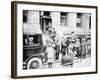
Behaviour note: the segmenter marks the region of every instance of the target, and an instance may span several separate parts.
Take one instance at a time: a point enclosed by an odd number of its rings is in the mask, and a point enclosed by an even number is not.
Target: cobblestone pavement
[[[61,61],[55,61],[52,66],[52,68],[59,68],[70,67],[68,68],[73,67],[87,67],[91,66],[91,57],[87,57],[84,59],[78,59],[74,60],[73,65],[73,66],[68,65],[66,66],[61,65]],[[48,65],[46,64],[42,66],[42,69],[44,69],[48,68]]]

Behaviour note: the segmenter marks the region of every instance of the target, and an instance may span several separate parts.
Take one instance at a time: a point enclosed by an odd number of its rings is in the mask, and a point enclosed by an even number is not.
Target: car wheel
[[[27,69],[37,69],[42,67],[42,63],[41,59],[37,58],[32,58],[28,61],[27,65]]]

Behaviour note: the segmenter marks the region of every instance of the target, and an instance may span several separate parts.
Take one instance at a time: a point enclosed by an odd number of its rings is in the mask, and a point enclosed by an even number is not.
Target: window
[[[23,35],[23,44],[24,46],[28,46],[28,42],[27,35]]]
[[[61,26],[66,26],[67,24],[67,13],[63,12],[61,12],[61,15],[60,20]]]
[[[89,20],[89,29],[91,29],[91,15],[90,13]]]
[[[77,23],[77,25],[76,23],[77,27],[81,27],[81,23]]]
[[[46,11],[44,11],[44,16],[50,16],[50,12]]]
[[[23,43],[24,47],[39,46],[43,43],[41,41],[42,37],[39,35],[23,35]]]
[[[79,28],[81,28],[81,24],[82,20],[81,21],[82,17],[82,13],[77,13],[77,21],[76,26]]]
[[[38,35],[32,35],[30,36],[29,37],[29,46],[39,46],[40,44],[40,36]]]
[[[29,10],[23,10],[23,22],[26,23],[27,23],[28,11]]]
[[[77,13],[77,18],[81,18],[82,17],[82,13]]]

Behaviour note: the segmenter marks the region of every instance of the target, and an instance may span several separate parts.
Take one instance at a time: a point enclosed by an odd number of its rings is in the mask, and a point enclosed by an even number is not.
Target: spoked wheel
[[[41,68],[42,64],[42,61],[38,58],[32,58],[28,61],[27,65],[27,69],[36,69]]]

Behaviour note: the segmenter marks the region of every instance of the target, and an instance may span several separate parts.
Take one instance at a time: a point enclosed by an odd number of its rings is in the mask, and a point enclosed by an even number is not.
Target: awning
[[[40,25],[36,24],[32,24],[26,23],[23,25],[23,33],[26,34],[32,35],[35,34],[42,34],[42,32],[40,28]]]

